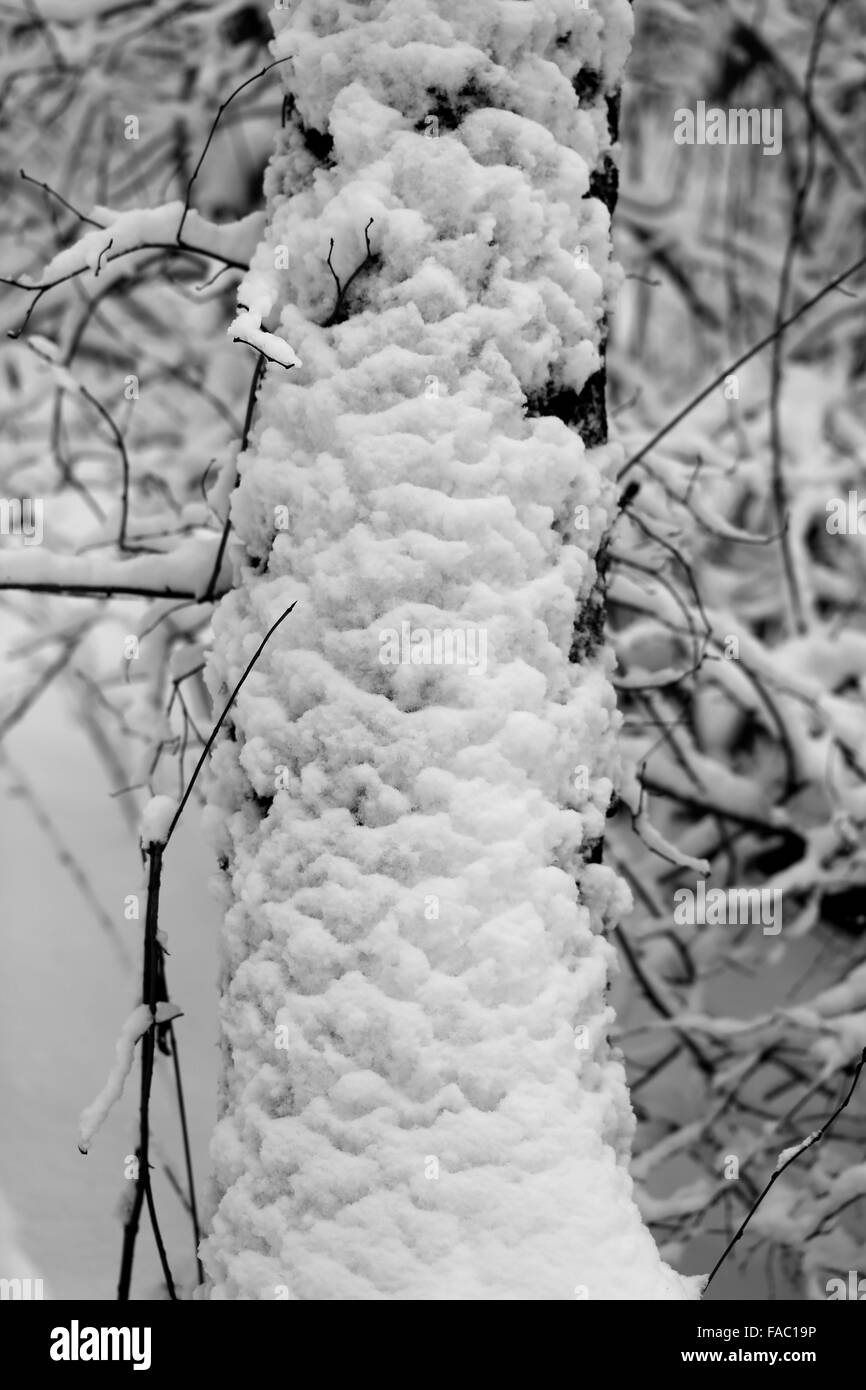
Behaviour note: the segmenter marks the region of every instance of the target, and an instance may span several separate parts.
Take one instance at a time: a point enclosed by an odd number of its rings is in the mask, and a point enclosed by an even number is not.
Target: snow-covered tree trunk
[[[298,366],[269,365],[232,509],[238,582],[216,617],[211,683],[218,705],[279,613],[298,600],[242,690],[215,758],[209,815],[223,868],[222,1090],[213,1150],[216,1207],[203,1252],[212,1298],[659,1299],[696,1296],[662,1261],[633,1201],[626,1165],[633,1124],[621,1064],[609,1051],[606,989],[615,956],[603,933],[627,902],[626,890],[598,854],[615,773],[617,717],[600,630],[604,579],[597,561],[614,505],[603,405],[603,349],[615,176],[610,149],[632,18],[627,0],[386,0],[361,5],[302,0],[274,18],[287,96],[285,129],[266,178],[270,228],[239,295],[248,329],[261,323],[293,347]]]

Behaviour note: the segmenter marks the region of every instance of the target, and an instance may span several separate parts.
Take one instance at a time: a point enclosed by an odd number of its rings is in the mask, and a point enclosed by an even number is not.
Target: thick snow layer
[[[290,345],[276,335],[262,329],[260,313],[247,309],[238,313],[227,331],[233,341],[244,342],[266,356],[272,361],[287,369],[303,365],[296,358]]]
[[[605,655],[580,666],[569,661],[573,622],[590,593],[613,489],[604,472],[608,450],[587,450],[560,419],[526,413],[526,398],[553,386],[579,392],[597,366],[609,268],[609,215],[588,193],[590,173],[609,144],[603,102],[583,111],[570,84],[583,58],[615,83],[632,23],[627,0],[539,6],[489,0],[313,5],[301,0],[277,38],[295,110],[267,179],[272,222],[253,263],[261,273],[289,246],[289,268],[278,271],[280,332],[302,359],[290,376],[270,367],[233,506],[238,586],[217,612],[210,682],[219,707],[273,620],[295,599],[298,605],[249,676],[230,718],[238,732],[215,750],[209,819],[223,862],[223,1109],[212,1147],[216,1207],[203,1253],[214,1299],[684,1299],[698,1291],[664,1265],[633,1201],[626,1165],[633,1123],[622,1068],[605,1039],[613,1016],[604,995],[616,959],[602,932],[628,905],[627,891],[610,869],[583,861],[603,827],[616,765],[617,714]],[[484,663],[383,662],[383,639],[403,627],[484,637]],[[315,167],[298,122],[334,138],[328,162]],[[585,530],[571,524],[577,503],[587,508]]]
[[[87,269],[96,272],[106,256],[116,257],[142,247],[174,244],[183,218],[183,204],[178,201],[152,208],[117,211],[101,206],[94,207],[90,216],[99,226],[86,232],[71,245],[58,252],[47,264],[39,283],[50,283]],[[218,225],[207,220],[194,210],[188,210],[183,227],[183,244],[219,258],[244,263],[252,254],[264,229],[264,214],[253,212],[239,222]]]

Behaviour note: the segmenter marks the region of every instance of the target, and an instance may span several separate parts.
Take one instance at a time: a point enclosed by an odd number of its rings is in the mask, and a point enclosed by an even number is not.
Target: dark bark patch
[[[601,88],[601,74],[596,70],[590,67],[580,69],[572,80],[573,89],[582,105],[589,105],[595,100]]]
[[[577,430],[587,449],[607,441],[606,374],[603,367],[590,377],[580,392],[548,382],[542,390],[531,394],[526,399],[526,414],[531,417],[550,415],[557,417],[566,425]]]
[[[619,91],[606,97],[606,103],[609,134],[612,143],[616,143],[619,138],[620,112],[621,106],[621,93]]]
[[[585,863],[600,864],[603,860],[604,837],[600,836],[588,842],[584,848],[582,854]]]
[[[570,388],[557,387],[552,381],[541,391],[527,397],[527,416],[554,415],[579,433],[586,448],[595,447],[606,442],[608,435],[606,404],[606,372],[603,364],[589,379],[579,393]],[[597,574],[593,589],[575,619],[569,660],[576,663],[592,658],[604,643],[606,615],[606,576],[609,559],[606,539],[600,547],[596,557]]]
[[[617,167],[610,155],[605,155],[600,166],[593,170],[590,176],[589,188],[586,197],[599,199],[607,208],[612,215],[617,200],[619,172]]]
[[[589,378],[578,397],[577,406],[578,414],[577,427],[586,448],[595,447],[606,442],[608,437],[608,426],[606,406],[606,371],[603,364],[600,369]]]
[[[331,158],[333,147],[333,138],[330,134],[321,132],[311,127],[305,127],[301,124],[300,129],[305,147],[316,159],[323,163],[328,163]]]
[[[569,660],[575,664],[590,660],[603,645],[605,634],[607,573],[609,564],[608,541],[605,537],[596,555],[596,577],[592,590],[575,618]]]
[[[426,128],[426,120],[428,116],[435,116],[440,130],[453,131],[459,127],[465,117],[473,111],[495,105],[488,90],[480,82],[474,74],[456,92],[448,92],[438,87],[427,88],[427,93],[430,103],[429,110],[415,126],[416,131],[423,132]]]
[[[548,382],[541,390],[526,396],[526,414],[531,417],[553,415],[570,427],[577,427],[579,418],[578,414],[579,394],[571,388],[557,386],[552,382]]]
[[[248,798],[256,807],[262,820],[265,819],[273,803],[274,798],[272,795],[264,796],[260,795],[251,789]]]

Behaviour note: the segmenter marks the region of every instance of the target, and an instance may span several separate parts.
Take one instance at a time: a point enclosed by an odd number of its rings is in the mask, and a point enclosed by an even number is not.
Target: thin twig
[[[0,590],[10,590],[78,597],[98,597],[109,599],[118,596],[127,596],[159,599],[184,600],[197,604],[205,601],[195,592],[155,586],[122,584],[73,584],[67,585],[58,582],[28,581],[8,581],[0,579]]]
[[[268,630],[243,672],[213,728],[162,842],[151,842],[144,848],[149,864],[142,986],[142,999],[150,1008],[152,1021],[142,1039],[142,1067],[138,1159],[139,1164],[134,1199],[125,1225],[118,1290],[118,1301],[129,1301],[133,1262],[142,1206],[146,1199],[159,1255],[170,1298],[177,1299],[157,1219],[151,1187],[148,1159],[149,1145],[149,1108],[157,1030],[156,1007],[160,995],[165,996],[162,953],[158,938],[159,889],[163,855],[212,746],[237,695],[271,636],[296,605],[296,600],[279,617]],[[194,1212],[194,1188],[182,1088],[175,1041],[171,1033],[191,1201]],[[197,1249],[199,1236],[198,1218],[193,1215]]]
[[[264,355],[260,355],[257,360],[250,385],[238,457],[242,456],[246,448],[250,434],[258,389],[267,365]],[[230,507],[228,507],[214,565],[208,585],[202,600],[206,602],[213,599],[215,586],[220,572],[231,526]]]
[[[97,228],[103,229],[103,224],[99,223],[92,218],[82,213],[61,194],[47,183],[41,180],[36,179],[26,173],[25,169],[19,168],[19,175],[24,181],[40,188],[56,200],[79,220]]]
[[[190,1141],[180,1067],[178,1047],[172,1022],[168,1028],[175,1078],[188,1190],[189,1211],[193,1229],[195,1253],[199,1284],[204,1283],[204,1271],[198,1252],[201,1237],[197,1206]]]
[[[790,613],[795,631],[802,636],[806,631],[801,586],[793,554],[790,533],[786,524],[788,493],[784,470],[784,455],[781,421],[781,399],[784,353],[784,320],[795,259],[802,237],[804,215],[816,168],[816,129],[812,99],[816,69],[827,21],[839,0],[826,0],[815,27],[807,65],[805,84],[806,109],[809,115],[805,169],[796,191],[789,235],[783,256],[778,291],[770,371],[770,410],[771,492],[777,524],[781,529],[780,546],[782,564],[790,605]]]
[[[169,826],[164,841],[163,848],[167,847],[184,808],[188,801],[198,776],[207,758],[226,717],[240,690],[272,635],[289,614],[294,610],[296,599],[277,619],[267,631],[233,690],[212,730],[199,758],[189,782]]]
[[[853,1095],[866,1060],[866,1048],[864,1048],[855,1069],[849,1089],[837,1108],[821,1127],[800,1144],[783,1164],[775,1169],[736,1233],[725,1248],[712,1270],[704,1286],[704,1293],[710,1285],[716,1274],[745,1231],[765,1197],[778,1179],[804,1152],[822,1139],[837,1118],[847,1107]]]
[[[156,1036],[156,1008],[158,1000],[159,966],[158,918],[160,882],[164,845],[151,842],[145,851],[149,861],[142,983],[142,1002],[149,1007],[152,1021],[142,1038],[141,1087],[139,1121],[138,1167],[134,1199],[125,1223],[118,1289],[118,1301],[129,1301],[134,1255],[142,1207],[146,1199],[170,1299],[177,1299],[156,1216],[150,1184],[149,1157],[149,1108],[153,1074]]]
[[[772,342],[780,331],[786,330],[811,308],[866,264],[865,254],[820,289],[778,326],[742,354],[719,374],[671,419],[653,435],[647,443],[623,465],[616,476],[618,482],[664,438],[733,373]]]
[[[210,128],[206,141],[187,185],[183,210],[176,236],[179,243],[181,238],[186,219],[190,210],[192,189],[206,157],[220,120],[224,112],[232,102],[245,88],[265,75],[275,67],[290,60],[292,55],[274,60],[240,84],[219,107]]]
[[[343,285],[332,265],[331,258],[334,247],[334,238],[329,239],[329,252],[326,262],[337,285],[337,298],[331,315],[321,326],[326,328],[331,327],[341,321],[340,317],[345,303],[346,296],[350,287],[357,277],[374,258],[369,239],[369,229],[375,220],[371,215],[364,229],[366,252],[364,259],[359,263]]]

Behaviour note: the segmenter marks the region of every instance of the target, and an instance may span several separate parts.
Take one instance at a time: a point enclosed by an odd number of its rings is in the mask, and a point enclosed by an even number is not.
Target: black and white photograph
[[[570,1325],[645,1374],[691,1363],[808,1363],[828,1376],[855,1316],[827,1305],[866,1300],[866,500],[866,4],[849,0],[1,0],[0,42],[0,1299],[21,1314],[23,1364],[60,1379],[96,1363],[166,1375],[191,1328],[219,1327],[212,1313],[167,1309],[174,1302],[566,1302]],[[256,1374],[256,1325],[276,1337],[291,1315],[221,1318]]]

